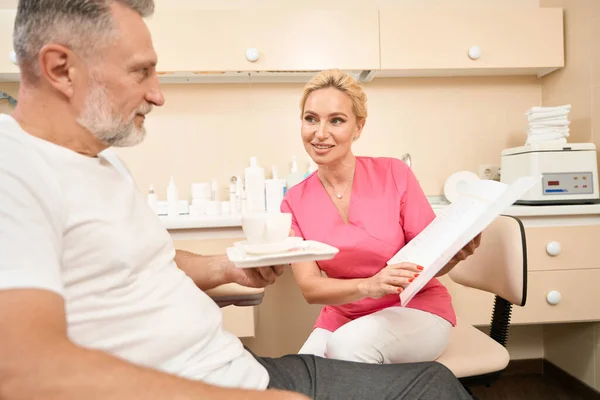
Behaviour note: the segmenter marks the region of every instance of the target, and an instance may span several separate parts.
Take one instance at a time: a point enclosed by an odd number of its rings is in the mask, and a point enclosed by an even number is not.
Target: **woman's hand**
[[[481,232],[472,240],[466,245],[451,259],[450,263],[455,265],[471,256],[480,245],[481,241]]]
[[[404,263],[396,264],[387,266],[370,278],[367,278],[358,283],[358,289],[362,296],[365,297],[377,299],[389,294],[399,294],[411,282],[419,275],[423,268],[412,263]]]
[[[466,245],[434,276],[436,277],[440,277],[446,274],[452,270],[455,266],[466,259],[473,254],[480,244],[481,240],[481,232],[472,240]]]

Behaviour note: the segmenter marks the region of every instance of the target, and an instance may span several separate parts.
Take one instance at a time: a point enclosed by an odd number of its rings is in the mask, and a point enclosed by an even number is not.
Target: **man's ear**
[[[81,64],[71,50],[63,46],[55,44],[51,44],[43,47],[39,54],[40,78],[70,99],[74,94],[74,81],[79,68]]]

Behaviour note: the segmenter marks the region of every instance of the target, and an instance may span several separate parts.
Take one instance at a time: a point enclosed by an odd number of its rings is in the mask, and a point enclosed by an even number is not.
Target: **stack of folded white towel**
[[[529,125],[528,130],[527,144],[542,142],[551,142],[566,143],[570,133],[569,128],[570,122],[568,119],[568,115],[572,106],[570,105],[551,107],[533,107],[527,111],[525,115],[527,116]]]

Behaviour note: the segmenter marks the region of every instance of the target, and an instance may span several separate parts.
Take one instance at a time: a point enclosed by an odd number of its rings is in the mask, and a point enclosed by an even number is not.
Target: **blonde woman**
[[[451,328],[457,322],[448,290],[435,278],[405,307],[400,307],[399,293],[420,273],[422,267],[408,263],[386,266],[386,261],[418,234],[434,219],[435,215],[411,169],[403,162],[394,158],[357,157],[352,152],[352,144],[361,136],[367,117],[366,94],[352,77],[340,70],[329,70],[318,74],[306,85],[301,102],[302,129],[301,134],[305,149],[318,166],[318,170],[287,192],[281,210],[293,214],[293,229],[296,236],[331,244],[341,250],[334,259],[317,263],[307,262],[292,265],[295,277],[308,303],[325,305],[316,322],[312,333],[299,352],[343,360],[373,363],[403,363],[435,360],[446,348]],[[479,244],[479,236],[458,253],[439,275],[445,274],[457,263],[471,254]]]

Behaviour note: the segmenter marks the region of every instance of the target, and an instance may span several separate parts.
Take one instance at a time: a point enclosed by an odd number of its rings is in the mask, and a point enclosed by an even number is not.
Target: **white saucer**
[[[253,268],[266,266],[283,265],[306,261],[321,261],[333,259],[340,250],[329,245],[315,241],[305,241],[300,238],[297,238],[293,247],[285,251],[276,253],[262,254],[248,254],[244,249],[243,242],[239,242],[232,247],[227,248],[227,255],[230,261],[238,268]]]
[[[275,243],[257,244],[249,244],[245,241],[235,243],[234,245],[238,247],[242,247],[244,252],[247,254],[254,254],[259,255],[279,253],[285,252],[290,250],[300,245],[303,241],[303,239],[298,237],[288,237],[284,241]]]

